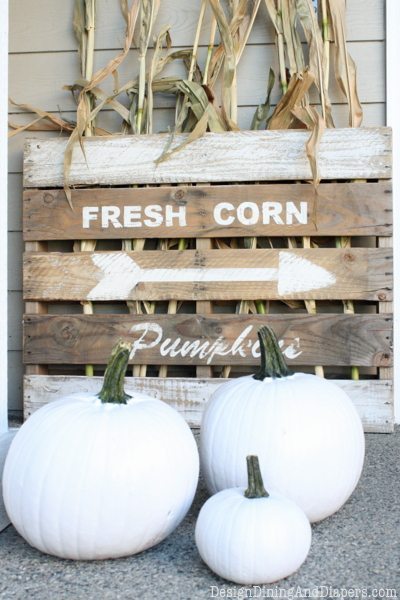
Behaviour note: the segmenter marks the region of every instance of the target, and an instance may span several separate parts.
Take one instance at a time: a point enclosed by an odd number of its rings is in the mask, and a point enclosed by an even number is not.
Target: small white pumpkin
[[[348,395],[331,381],[309,374],[300,373],[290,374],[273,332],[267,327],[262,327],[259,332],[261,359],[261,368],[255,375],[234,379],[218,388],[207,405],[202,419],[200,443],[201,465],[211,494],[227,488],[246,485],[245,457],[250,454],[259,455],[264,480],[268,489],[291,499],[302,508],[312,522],[321,520],[337,511],[350,496],[357,484],[362,470],[364,455],[364,436],[361,421]]]
[[[105,374],[103,387],[99,395],[77,394],[51,403],[38,410],[24,423],[14,439],[6,460],[3,479],[4,501],[10,520],[29,544],[46,553],[69,559],[105,559],[133,554],[155,545],[171,533],[184,517],[192,502],[198,481],[199,463],[197,447],[190,429],[178,413],[162,401],[136,392],[132,398],[124,393],[123,385],[130,349],[130,344],[120,342],[114,350]]]
[[[224,490],[209,498],[200,511],[195,530],[196,544],[201,557],[211,570],[227,580],[240,584],[255,585],[275,582],[294,573],[306,559],[311,545],[311,528],[307,517],[295,503],[276,494],[268,494],[264,488],[257,456],[247,456],[248,488],[236,488]]]

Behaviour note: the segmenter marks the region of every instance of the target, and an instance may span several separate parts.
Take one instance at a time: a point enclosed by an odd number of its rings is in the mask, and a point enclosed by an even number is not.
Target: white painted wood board
[[[155,164],[165,149],[170,137],[166,133],[143,136],[94,137],[83,139],[85,156],[79,144],[74,146],[71,168],[68,181],[69,185],[119,185],[139,183],[220,182],[235,181],[310,180],[312,176],[305,146],[310,134],[302,130],[282,131],[250,131],[215,133],[207,133],[161,163]],[[358,129],[328,129],[323,133],[318,154],[319,171],[322,179],[353,179],[357,178],[384,179],[391,177],[391,131],[385,128],[362,128]],[[67,141],[63,139],[30,140],[25,144],[24,168],[24,187],[61,187],[65,184],[63,162]],[[175,148],[187,140],[187,133],[176,136],[170,148]]]
[[[13,186],[22,187],[21,179],[17,180],[17,175],[23,172],[23,149],[25,140],[36,136],[42,139],[68,137],[57,132],[51,132],[41,131],[37,133],[26,131],[9,140],[9,174],[10,180],[9,186],[10,193],[9,205],[12,212],[18,209],[12,205],[16,202],[19,206],[21,196],[19,190]],[[385,125],[385,103],[372,103],[363,106],[364,116],[363,123],[365,127],[377,127]],[[154,131],[158,133],[167,132],[174,127],[174,108],[161,108],[154,111]],[[99,114],[98,125],[109,132],[121,132],[121,118],[114,111],[106,110]],[[243,106],[238,108],[238,124],[241,129],[249,130],[256,106]],[[347,126],[348,112],[346,105],[333,105],[332,112],[336,126],[342,128]],[[33,120],[33,114],[22,113],[17,115],[11,115],[9,119],[16,123],[24,124]],[[76,120],[76,113],[71,111],[62,113],[64,117],[72,121]]]
[[[215,379],[167,378],[137,378],[127,377],[125,388],[128,394],[133,394],[135,390],[147,393],[165,401],[179,411],[191,427],[199,427],[204,408],[212,393],[227,380]],[[350,380],[335,380],[335,383],[349,394],[361,417],[365,431],[389,432],[393,429],[392,406],[391,400],[392,386],[391,381],[377,380],[354,381]],[[76,392],[86,392],[97,393],[101,389],[102,377],[64,376],[49,376],[33,375],[24,377],[24,390],[26,417],[47,403]]]

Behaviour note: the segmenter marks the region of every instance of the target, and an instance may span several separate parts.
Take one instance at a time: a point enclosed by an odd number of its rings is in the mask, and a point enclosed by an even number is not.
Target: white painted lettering
[[[174,219],[178,219],[178,224],[181,228],[186,226],[186,206],[179,206],[174,212],[174,207],[171,205],[166,205],[165,210],[165,224],[168,228],[174,225]]]
[[[120,213],[120,209],[116,206],[104,206],[101,210],[101,225],[103,229],[108,229],[110,224],[117,228],[122,228],[122,224],[118,220]]]
[[[180,349],[176,350],[181,342],[181,338],[178,338],[174,341],[171,340],[171,338],[166,338],[162,343],[160,347],[160,352],[161,356],[166,356],[168,355],[174,358],[175,357],[180,354]]]
[[[234,342],[232,345],[231,352],[234,357],[237,353],[238,354],[242,357],[246,357],[246,352],[244,348],[243,347],[243,343],[248,335],[250,334],[253,329],[253,325],[252,327],[251,325],[244,329],[244,330],[238,337]]]
[[[124,206],[124,227],[132,228],[133,227],[141,227],[142,223],[141,222],[141,206]]]
[[[130,328],[130,333],[134,334],[138,332],[142,332],[139,338],[138,338],[133,342],[132,347],[130,354],[130,358],[134,357],[138,351],[146,349],[150,349],[158,345],[162,338],[163,334],[163,330],[161,326],[155,323],[146,322],[148,323],[140,323],[135,325]],[[152,340],[145,340],[148,335],[155,334],[155,338]]]
[[[98,219],[98,216],[99,208],[94,206],[85,206],[82,210],[82,227],[85,228],[90,228],[90,222]]]
[[[223,226],[229,226],[235,221],[235,217],[233,215],[229,215],[223,216],[221,211],[228,211],[230,212],[234,210],[234,206],[230,203],[226,202],[221,202],[216,205],[214,209],[214,219],[217,224]]]
[[[115,206],[86,206],[82,208],[82,228],[90,229],[93,222],[98,221],[101,212],[101,225],[102,229],[115,228],[133,228],[148,227],[154,228],[162,226],[169,227],[187,227],[187,214],[185,206],[149,204],[142,206],[127,205],[122,208]],[[216,204],[213,211],[213,217],[216,224],[223,227],[229,227],[237,222],[244,226],[253,226],[259,223],[268,225],[272,222],[278,225],[291,225],[295,223],[308,224],[308,203],[304,201],[299,202],[289,201],[284,204],[279,202],[267,201],[260,204],[250,201],[243,201],[236,208],[231,202],[221,202]]]
[[[225,342],[223,336],[219,336],[215,342],[210,346],[209,355],[207,360],[207,364],[211,364],[213,359],[215,355],[220,356],[226,356],[230,354],[229,343]]]
[[[293,343],[288,346],[282,351],[285,356],[289,359],[294,359],[301,355],[303,353],[300,349],[300,337],[295,337]],[[282,340],[282,344],[283,346],[283,342]]]
[[[254,225],[258,222],[260,215],[259,208],[256,203],[252,202],[243,202],[238,206],[237,213],[237,217],[240,223],[244,225]],[[247,213],[250,216],[246,216],[246,211]]]
[[[144,212],[145,216],[149,218],[144,219],[144,225],[148,227],[157,227],[163,224],[163,220],[162,211],[162,207],[159,205],[149,205],[145,207]]]
[[[271,217],[276,224],[282,225],[285,223],[279,215],[282,213],[282,207],[281,203],[277,202],[264,202],[262,206],[263,220],[263,224],[270,224]]]
[[[298,221],[296,222],[303,224],[307,224],[308,220],[307,207],[307,202],[300,202],[300,209],[298,209],[294,202],[290,201],[286,203],[286,223],[289,225],[293,224],[293,217]]]
[[[193,358],[197,357],[211,365],[215,356],[222,357],[240,355],[243,359],[250,355],[255,358],[260,358],[259,341],[248,339],[253,329],[251,325],[245,328],[232,343],[227,342],[225,338],[221,335],[213,341],[205,340],[184,340],[180,337],[173,339],[169,337],[163,338],[163,329],[159,324],[151,322],[137,324],[131,327],[130,334],[140,334],[134,341],[130,355],[131,359],[139,352],[151,349],[157,346],[161,357],[169,357],[173,358],[189,356]],[[279,340],[279,345],[283,353],[288,359],[293,360],[302,354],[300,340],[297,336],[292,343],[285,347],[284,340]]]

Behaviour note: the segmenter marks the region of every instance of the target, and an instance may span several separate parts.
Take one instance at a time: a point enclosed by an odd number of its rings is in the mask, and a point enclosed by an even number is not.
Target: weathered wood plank
[[[63,135],[58,132],[44,131],[37,133],[30,131],[25,131],[9,139],[8,144],[9,172],[15,174],[23,172],[23,149],[25,140],[34,136],[40,136],[40,139],[59,137]],[[385,125],[385,103],[366,104],[363,108],[364,112],[363,123],[365,127],[377,127]],[[154,110],[154,133],[160,133],[168,131],[174,127],[175,109],[171,108],[160,108]],[[116,112],[109,109],[99,112],[97,123],[99,127],[111,132],[120,132],[121,126],[121,118]],[[238,127],[244,131],[250,129],[256,106],[238,106]],[[334,105],[331,109],[336,127],[345,128],[348,123],[348,106],[344,105]],[[17,115],[10,115],[10,121],[25,124],[32,121],[32,114],[21,113]],[[74,120],[77,112],[72,110],[62,112],[64,119]],[[59,110],[55,109],[54,115],[59,117]],[[51,87],[54,91],[54,82]]]
[[[312,176],[305,146],[310,134],[306,131],[290,130],[286,131],[251,131],[208,133],[161,163],[156,163],[171,138],[166,134],[139,136],[94,137],[83,140],[85,156],[78,143],[74,149],[68,184],[73,185],[118,185],[162,183],[209,182],[283,180],[310,180]],[[322,136],[318,158],[321,179],[386,179],[391,177],[391,131],[386,128],[327,129]],[[63,139],[48,139],[43,141],[30,139],[25,146],[24,171],[24,187],[64,186],[63,159],[67,141]],[[187,133],[175,137],[171,148],[175,148],[187,138]]]
[[[24,359],[26,364],[44,363],[51,364],[105,364],[111,348],[121,338],[132,340],[131,362],[142,364],[223,365],[227,363],[234,365],[248,365],[257,364],[259,360],[258,328],[265,323],[271,324],[282,345],[282,350],[289,362],[295,365],[320,365],[392,366],[391,338],[392,318],[388,315],[366,314],[362,315],[330,314],[307,315],[301,314],[239,315],[214,314],[210,315],[126,315],[96,314],[92,315],[35,316],[26,315],[24,319],[24,332],[25,336]]]
[[[379,305],[379,314],[388,314],[393,313],[393,302],[387,301],[380,301],[378,307]],[[393,380],[393,367],[383,367],[379,369],[379,375],[380,379]],[[381,248],[393,248],[393,238],[380,237],[378,240],[378,246]]]
[[[48,306],[46,303],[42,302],[30,301],[25,302],[25,312],[29,314],[42,315],[47,314]],[[47,375],[47,367],[40,364],[34,365],[27,365],[25,371],[28,374],[43,375]],[[35,251],[44,251],[48,248],[46,242],[26,242],[25,246],[26,252]]]
[[[392,296],[392,253],[390,249],[361,248],[341,249],[318,249],[280,250],[274,249],[240,250],[223,250],[147,251],[139,253],[113,252],[55,253],[27,253],[24,258],[24,297],[28,300],[86,300],[99,301],[122,300],[177,300],[290,299],[356,299],[389,301]]]
[[[201,314],[208,314],[212,313],[212,303],[208,301],[200,301],[202,300],[196,302],[196,313]],[[206,378],[212,376],[212,367],[207,365],[198,365],[196,368],[196,376],[199,378]],[[211,248],[211,238],[200,238],[196,240],[196,248],[203,251]]]
[[[126,379],[125,390],[130,394],[140,391],[162,399],[179,411],[191,427],[199,427],[205,405],[214,391],[223,383],[220,379],[130,378]],[[366,432],[393,432],[392,382],[380,380],[355,381],[347,380],[333,380],[336,384],[349,394],[360,415]],[[99,393],[102,379],[98,377],[58,376],[26,376],[24,382],[24,396],[25,418],[29,417],[35,410],[50,402],[73,393],[82,392]]]
[[[321,184],[316,188],[309,184],[299,186],[294,184],[196,186],[137,188],[100,188],[72,190],[73,211],[69,207],[64,190],[25,190],[24,195],[23,227],[25,240],[123,239],[128,237],[147,238],[170,238],[264,236],[321,236],[392,235],[392,187],[390,182],[372,183],[339,183]]]

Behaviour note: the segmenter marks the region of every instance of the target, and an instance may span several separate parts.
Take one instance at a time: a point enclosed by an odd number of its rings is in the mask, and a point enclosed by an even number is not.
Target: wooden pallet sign
[[[391,137],[388,128],[327,130],[322,137],[319,162],[323,182],[316,188],[308,181],[311,175],[305,151],[306,131],[209,133],[162,163],[156,163],[168,139],[164,135],[84,139],[86,160],[77,144],[70,176],[72,209],[63,190],[63,156],[66,140],[27,141],[24,164],[24,297],[27,309],[24,318],[25,412],[27,416],[43,404],[77,389],[95,390],[112,345],[121,337],[132,341],[131,376],[127,378],[128,389],[147,391],[174,405],[192,426],[199,426],[203,407],[213,390],[229,376],[252,372],[260,357],[256,331],[264,322],[272,325],[291,369],[313,372],[316,366],[349,393],[361,416],[366,431],[391,431],[393,427],[392,375],[392,302],[393,284],[392,253]],[[97,377],[83,377],[85,363],[94,365]],[[173,144],[183,141],[179,135]]]

